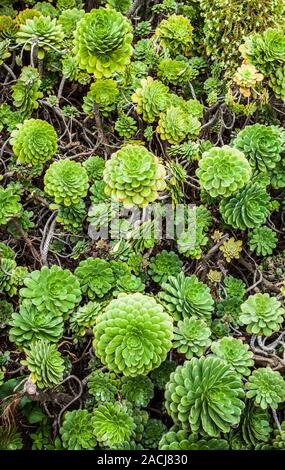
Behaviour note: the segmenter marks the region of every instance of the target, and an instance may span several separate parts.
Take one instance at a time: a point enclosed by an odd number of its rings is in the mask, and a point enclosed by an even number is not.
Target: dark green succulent
[[[154,387],[152,381],[147,377],[142,375],[138,375],[133,377],[123,377],[121,383],[121,391],[124,398],[135,406],[140,407],[146,407],[154,394]]]
[[[97,442],[95,437],[94,432],[90,424],[92,416],[87,410],[74,410],[72,411],[67,411],[64,417],[62,425],[60,429],[60,433],[63,443],[64,448],[68,450],[93,450],[95,447]]]

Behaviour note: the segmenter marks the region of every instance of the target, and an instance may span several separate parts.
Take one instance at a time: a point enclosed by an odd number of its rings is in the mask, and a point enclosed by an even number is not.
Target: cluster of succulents
[[[284,128],[285,68],[284,0],[209,0],[140,2],[136,0],[39,0],[0,0],[0,415],[0,450],[103,451],[181,452],[208,451],[285,450],[285,394],[284,357],[285,282],[284,239],[285,175],[285,132]]]

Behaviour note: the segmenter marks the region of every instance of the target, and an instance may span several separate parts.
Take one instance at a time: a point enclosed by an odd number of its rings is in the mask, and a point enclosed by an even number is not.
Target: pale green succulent
[[[210,346],[211,342],[210,338],[211,334],[211,330],[207,325],[205,321],[194,317],[190,318],[186,318],[182,321],[178,321],[177,326],[178,327],[174,327],[174,332],[173,347],[177,349],[179,353],[185,354],[186,359],[190,359],[194,356],[200,357],[205,353],[206,349]]]
[[[269,293],[257,293],[259,294],[250,295],[246,301],[241,306],[240,322],[246,325],[247,332],[258,335],[269,336],[274,332],[279,331],[284,318],[285,309],[281,307],[281,303],[274,297],[270,297]]]
[[[133,38],[132,33],[132,27],[130,21],[120,13],[113,9],[98,8],[100,9],[94,9],[89,13],[85,14],[78,24],[74,35],[75,49],[74,51],[80,68],[94,74],[96,78],[109,77],[115,72],[123,72],[127,65],[129,64],[132,51],[131,43]]]
[[[240,339],[238,339],[231,337],[225,337],[211,344],[211,350],[214,354],[216,356],[223,360],[237,372],[242,375],[246,376],[250,375],[250,367],[254,366],[253,353],[249,349],[248,345],[243,343]]]

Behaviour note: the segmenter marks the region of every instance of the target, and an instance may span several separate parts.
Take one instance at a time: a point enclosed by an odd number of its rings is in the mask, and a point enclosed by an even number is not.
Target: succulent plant
[[[118,391],[118,382],[115,377],[116,377],[114,373],[107,372],[103,372],[100,370],[94,370],[88,377],[87,381],[88,393],[93,397],[94,397],[97,402],[111,402],[115,401],[115,397]]]
[[[84,201],[80,200],[77,204],[74,204],[70,206],[62,206],[62,205],[58,207],[58,211],[56,217],[56,221],[62,224],[66,230],[72,233],[77,233],[81,231],[83,227],[84,220],[86,216],[86,209]]]
[[[131,45],[133,37],[131,33],[132,29],[130,21],[120,13],[112,9],[98,8],[100,9],[94,9],[89,13],[85,14],[78,24],[75,33],[75,52],[79,67],[89,73],[94,73],[96,78],[109,77],[115,72],[123,72],[126,66],[129,64],[132,51]]]
[[[133,376],[140,374],[146,374],[151,370],[159,366],[166,358],[167,353],[171,346],[172,334],[173,328],[171,319],[161,306],[151,297],[138,293],[133,294],[121,294],[117,299],[113,300],[108,304],[104,313],[98,317],[97,323],[94,329],[95,340],[94,341],[94,347],[96,354],[104,364],[108,366],[109,370]]]
[[[188,318],[190,316],[195,316],[202,319],[202,320],[209,321],[214,307],[213,306],[214,302],[210,294],[210,290],[206,285],[199,281],[195,275],[189,276],[185,276],[183,272],[175,276],[170,276],[167,282],[162,284],[162,289],[159,295],[160,300],[162,301],[166,308],[173,316],[176,320],[180,320],[184,318]]]
[[[88,258],[88,259],[81,261],[75,271],[75,275],[76,275],[80,283],[82,293],[87,294],[90,299],[94,299],[96,297],[102,298],[106,294],[107,294],[114,285],[115,281],[114,275],[111,267],[108,261],[102,259],[96,258]]]
[[[277,245],[277,235],[273,230],[266,226],[261,226],[263,227],[258,227],[254,228],[252,232],[249,232],[248,236],[249,240],[249,245],[250,249],[260,255],[264,256],[271,255],[274,249]]]
[[[281,28],[268,28],[263,32],[250,35],[245,41],[241,48],[243,56],[251,63],[257,67],[257,69],[265,75],[275,66],[281,64],[285,61],[285,42],[284,35]]]
[[[246,184],[250,181],[251,173],[251,169],[249,164],[243,153],[226,145],[220,148],[213,147],[202,155],[202,158],[199,162],[199,167],[196,173],[199,178],[201,187],[209,193],[213,197],[221,196],[223,197],[227,197],[240,190]]]
[[[17,293],[17,287],[23,283],[23,278],[27,273],[27,269],[16,265],[15,260],[10,258],[0,258],[0,291],[6,293],[11,297]]]
[[[54,265],[50,268],[44,266],[40,271],[36,270],[32,272],[24,278],[24,286],[20,291],[20,296],[23,306],[33,304],[39,312],[49,312],[54,315],[66,317],[81,300],[81,294],[79,282],[73,274],[67,269],[63,269],[58,266]]]
[[[274,430],[274,437],[272,441],[273,448],[276,449],[284,450],[285,446],[285,422],[284,420],[281,424],[281,430],[277,429]]]
[[[117,101],[118,103],[119,93],[118,86],[116,81],[112,79],[99,79],[95,81],[97,82],[91,84],[90,90],[87,94],[83,99],[84,102],[83,107],[84,112],[90,115],[94,115],[94,108],[97,106],[100,111],[101,111],[103,116],[107,116],[116,109]]]
[[[282,323],[285,310],[281,307],[281,303],[274,297],[270,297],[269,293],[257,293],[259,294],[250,295],[247,299],[241,306],[241,314],[239,319],[241,323],[247,325],[246,329],[248,333],[266,336],[271,336],[272,333],[279,330]]]
[[[165,450],[163,451],[174,450],[189,450],[190,445],[189,434],[186,430],[179,429],[176,425],[164,434],[161,439],[158,446],[159,450]]]
[[[233,142],[234,146],[244,153],[248,160],[253,170],[258,170],[262,172],[272,170],[281,159],[281,154],[282,148],[280,136],[280,131],[278,127],[259,124],[255,124],[250,126],[247,126],[240,131]]]
[[[28,19],[25,23],[20,25],[20,29],[17,35],[17,44],[23,45],[24,49],[30,51],[34,45],[37,45],[38,50],[37,54],[39,59],[43,59],[47,51],[56,48],[60,49],[63,41],[64,35],[60,24],[57,24],[57,19],[53,19],[49,16],[42,16],[38,17],[36,15],[33,19]]]
[[[255,406],[252,400],[249,400],[246,406],[241,419],[241,424],[242,436],[245,442],[250,445],[254,445],[254,446],[260,442],[268,442],[272,429],[270,425],[270,417],[268,411]]]
[[[253,228],[261,226],[266,220],[270,212],[270,205],[271,199],[265,188],[256,183],[252,185],[248,185],[239,192],[232,196],[221,201],[219,208],[223,219],[228,225],[241,230],[245,230],[248,228]]]
[[[123,292],[128,294],[138,292],[144,292],[145,288],[145,283],[144,285],[140,278],[132,274],[128,273],[129,274],[125,274],[117,279],[115,290],[114,289],[113,295],[116,296]]]
[[[55,315],[50,312],[44,312],[38,311],[36,307],[32,304],[27,304],[20,307],[19,313],[13,312],[10,324],[11,328],[9,334],[10,341],[14,342],[21,348],[28,347],[31,342],[37,340],[44,340],[52,342],[58,342],[63,334],[64,326],[62,316]]]
[[[13,188],[8,186],[4,189],[0,184],[0,225],[5,225],[13,217],[18,215],[22,207],[19,201],[20,199],[20,195],[14,192]]]
[[[60,24],[64,33],[65,37],[69,38],[73,38],[73,34],[76,29],[78,23],[81,19],[84,16],[85,12],[83,9],[79,9],[78,7],[70,7],[70,8],[62,10],[58,18],[58,24]]]
[[[103,171],[105,166],[105,162],[103,158],[97,155],[95,155],[90,157],[82,163],[83,166],[86,170],[90,181],[94,182],[98,180],[101,180],[103,176]]]
[[[166,140],[171,144],[178,144],[187,138],[193,138],[199,135],[200,129],[200,123],[198,119],[194,116],[188,115],[181,107],[169,106],[165,112],[161,113],[156,130],[160,135],[162,140]]]
[[[166,19],[162,20],[159,24],[156,30],[156,35],[159,38],[161,46],[167,48],[168,52],[174,56],[174,57],[179,54],[182,54],[186,56],[190,55],[192,49],[193,43],[193,28],[190,23],[189,19],[181,15],[172,14]]]
[[[240,91],[244,97],[251,97],[251,89],[264,79],[264,76],[258,72],[254,65],[246,63],[243,63],[237,70],[233,77],[233,81],[238,85]]]
[[[283,66],[274,67],[274,69],[269,75],[269,84],[277,98],[283,101],[285,101],[285,93],[284,89],[285,77],[285,65],[281,65]]]
[[[186,85],[196,74],[193,68],[189,64],[189,63],[183,60],[179,60],[166,58],[159,61],[157,75],[162,81],[173,85],[180,86]]]
[[[34,68],[29,66],[27,67],[23,67],[19,78],[16,83],[12,88],[13,105],[22,113],[24,117],[29,117],[32,111],[38,108],[38,104],[37,100],[43,97],[43,93],[39,90],[41,83],[39,72]],[[58,139],[54,130],[55,138]]]
[[[15,19],[11,18],[10,16],[2,15],[0,17],[0,40],[9,40],[14,42],[15,41],[15,37],[18,30],[18,25]]]
[[[138,114],[142,114],[143,120],[148,123],[153,123],[155,119],[159,117],[160,113],[165,111],[167,108],[169,100],[169,88],[160,81],[156,80],[149,76],[147,78],[143,78],[139,87],[132,96],[132,101],[137,104],[136,110]]]
[[[255,369],[252,374],[249,378],[246,384],[246,390],[247,388],[246,396],[251,399],[254,399],[254,404],[264,410],[270,407],[273,409],[277,409],[279,404],[285,401],[285,382],[281,374],[277,371],[272,370],[268,367],[264,368]]]
[[[233,259],[238,259],[242,250],[242,240],[235,240],[233,236],[227,240],[226,239],[220,247],[219,248],[221,252],[222,250],[225,260],[230,263]]]
[[[60,433],[64,448],[68,450],[93,450],[97,443],[92,427],[90,426],[90,422],[93,416],[86,410],[82,410],[78,409],[80,410],[67,411],[64,416],[64,420],[60,429]]]
[[[158,158],[151,153],[145,148],[139,145],[133,145],[131,144],[124,147],[112,155],[110,160],[107,161],[104,171],[104,180],[107,186],[105,190],[106,194],[116,201],[124,203],[124,206],[130,208],[135,204],[141,207],[146,206],[149,202],[153,202],[158,196],[158,191],[165,189],[165,169],[159,162]]]
[[[239,339],[231,337],[224,337],[218,341],[211,343],[211,349],[212,353],[217,357],[225,361],[235,371],[241,375],[246,376],[250,375],[250,369],[248,369],[254,365],[253,357],[253,353],[249,350],[249,346],[245,344]]]
[[[21,435],[17,430],[17,428],[8,426],[1,425],[3,426],[0,426],[0,449],[1,451],[8,450],[18,450],[22,449],[23,445],[23,441]]]
[[[121,392],[124,398],[135,406],[140,407],[146,407],[151,399],[153,398],[154,392],[154,387],[152,381],[147,377],[143,375],[139,375],[132,377],[133,376],[123,377],[121,381]]]
[[[133,137],[135,133],[136,135],[137,129],[137,124],[134,118],[123,113],[120,113],[118,118],[115,123],[115,130],[118,132],[119,136],[129,138]]]
[[[186,430],[191,429],[192,432],[204,432],[210,436],[219,438],[220,432],[229,432],[231,428],[239,423],[244,404],[242,400],[244,395],[241,377],[230,368],[223,360],[213,357],[206,357],[202,356],[200,359],[193,358],[177,368],[171,375],[165,391],[166,404],[166,408],[175,423],[179,424]]]
[[[203,355],[206,349],[210,346],[211,342],[210,338],[211,334],[211,330],[203,320],[193,317],[189,318],[186,318],[182,321],[178,321],[177,327],[174,327],[174,332],[173,347],[177,349],[179,353],[185,354],[186,359],[191,359],[194,355],[199,357]]]
[[[96,320],[102,309],[102,305],[97,302],[88,302],[88,303],[80,307],[74,312],[71,314],[70,321],[70,325],[72,332],[76,335],[81,335],[83,336],[88,328],[92,328],[95,324]]]
[[[92,421],[91,421],[93,430],[96,437],[101,446],[110,447],[121,443],[128,440],[131,436],[135,426],[134,420],[130,414],[128,408],[118,402],[113,403],[108,403],[100,404],[94,411]]]
[[[78,202],[87,195],[88,187],[88,176],[84,167],[78,162],[70,160],[60,160],[51,164],[45,174],[44,179],[45,191],[48,195],[52,196],[57,204],[63,203],[65,206],[69,206],[80,203]]]
[[[142,441],[144,448],[150,449],[154,449],[157,448],[158,444],[160,441],[164,433],[166,432],[167,428],[165,424],[160,420],[156,419],[149,419],[146,424],[145,427],[143,434]]]
[[[263,31],[270,26],[281,25],[284,12],[284,5],[282,0],[264,0],[262,4],[257,0],[253,0],[249,5],[248,0],[241,0],[237,2],[232,1],[227,4],[227,8],[223,8],[223,0],[201,0],[200,5],[202,17],[200,21],[203,22],[203,36],[202,40],[206,49],[208,55],[215,61],[226,63],[229,69],[236,66],[240,61],[239,47],[244,40],[246,38],[256,31]],[[242,21],[245,17],[247,21]],[[263,12],[266,11],[266,16]]]
[[[156,282],[160,284],[167,281],[168,277],[177,275],[181,271],[183,262],[179,258],[179,257],[176,253],[172,251],[163,250],[154,256],[150,258],[150,262],[148,272],[152,279]]]
[[[31,374],[33,382],[35,383],[39,389],[50,388],[60,383],[62,379],[64,370],[65,369],[64,362],[59,352],[56,347],[56,345],[46,340],[33,341],[29,346],[29,349],[25,349],[26,359],[22,361],[23,365],[27,366]]]
[[[38,119],[30,119],[19,125],[11,134],[11,138],[10,143],[12,144],[13,150],[18,159],[22,163],[27,164],[29,163],[35,165],[41,163],[45,163],[53,157],[57,150],[57,135],[55,130],[52,125],[45,121]]]

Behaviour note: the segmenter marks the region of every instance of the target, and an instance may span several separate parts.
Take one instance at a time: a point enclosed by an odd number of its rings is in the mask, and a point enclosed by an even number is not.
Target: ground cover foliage
[[[12,1],[0,0],[0,401],[0,449],[67,450],[119,449],[124,450],[285,450],[284,313],[285,282],[284,233],[285,175],[285,61],[284,0],[97,0]],[[166,224],[167,208],[181,205],[189,206],[195,222],[195,240],[186,228],[174,239],[156,237],[154,229],[159,216]],[[116,219],[117,211],[139,209],[143,215],[154,202],[156,218],[135,223],[127,216]],[[94,237],[93,233],[114,220],[108,237]],[[177,227],[188,215],[182,210]]]

